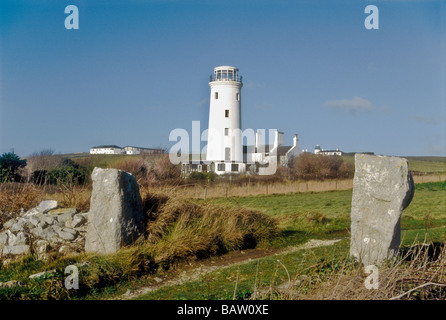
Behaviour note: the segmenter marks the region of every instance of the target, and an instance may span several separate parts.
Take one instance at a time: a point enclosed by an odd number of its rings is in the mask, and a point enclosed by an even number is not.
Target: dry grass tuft
[[[149,214],[147,228],[147,241],[152,248],[157,261],[170,265],[172,262],[186,258],[198,259],[239,249],[248,248],[253,248],[262,241],[268,241],[279,234],[275,220],[259,212],[238,208],[232,208],[220,207],[208,204],[197,204],[184,199],[171,198],[167,200],[163,198],[157,205],[160,209]]]
[[[401,250],[400,256],[373,270],[368,271],[361,264],[354,262],[348,258],[341,260],[323,261],[304,270],[298,274],[286,284],[281,286],[272,286],[266,291],[256,293],[256,297],[262,299],[276,298],[286,300],[396,300],[446,300],[446,250],[443,243],[431,243],[430,245],[420,244]],[[374,274],[377,275],[377,287],[373,287],[374,283],[371,279]]]
[[[37,205],[41,199],[42,193],[41,189],[36,186],[32,184],[12,183],[7,183],[3,184],[0,184],[0,212],[7,213],[19,213],[21,209],[28,210]],[[4,215],[0,215],[0,218]]]

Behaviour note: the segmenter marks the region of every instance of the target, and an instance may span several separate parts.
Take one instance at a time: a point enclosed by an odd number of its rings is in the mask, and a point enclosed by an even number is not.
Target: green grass
[[[258,287],[259,288],[279,285],[288,281],[288,274],[293,281],[297,275],[308,274],[312,274],[315,272],[325,272],[319,266],[322,261],[326,262],[325,266],[335,266],[330,262],[340,261],[346,258],[349,252],[349,240],[343,240],[331,246],[298,251],[276,255],[221,269],[207,274],[197,281],[190,282],[180,285],[176,285],[165,287],[141,296],[136,299],[140,300],[157,299],[162,300],[197,299],[204,300],[208,299],[217,300],[233,299],[235,290],[235,295],[236,299],[245,299],[251,297]]]
[[[296,275],[308,272],[323,272],[313,267],[323,261],[340,261],[348,258],[351,199],[352,190],[341,191],[310,193],[296,193],[223,198],[215,198],[194,201],[232,207],[257,210],[277,220],[284,234],[268,245],[277,249],[301,244],[311,239],[345,239],[332,246],[275,255],[235,266],[221,269],[203,276],[200,280],[174,286],[165,287],[141,297],[139,299],[228,299],[233,297],[235,285],[237,284],[236,297],[247,297],[254,292],[254,287],[267,286],[272,283],[277,284],[287,281],[289,272],[291,278]],[[446,182],[416,184],[415,194],[412,202],[402,215],[402,245],[407,246],[418,240],[423,241],[427,236],[430,241],[446,241]],[[132,270],[141,268],[138,257],[131,252],[124,251],[113,257],[100,257],[87,259],[93,264],[87,269],[91,273],[86,276],[90,281],[88,293],[77,298],[85,299],[110,297],[132,286],[139,277],[141,283],[150,283],[150,275],[143,274],[123,276],[129,262]],[[65,265],[74,262],[62,260],[47,264],[29,259],[0,269],[0,283],[13,279],[30,283],[27,277],[31,274],[56,267],[61,270]],[[15,292],[2,291],[3,293],[16,298],[22,294],[28,298],[47,296],[52,296],[51,292],[43,291],[52,289],[47,284],[31,286],[29,290],[19,289]],[[62,270],[52,282],[62,284],[63,276]],[[100,284],[97,291],[91,290]]]
[[[409,168],[412,171],[423,172],[421,173],[432,174],[442,173],[446,172],[446,157],[424,157],[400,156],[408,160]],[[354,155],[352,154],[342,155],[343,160],[349,162],[354,163]]]
[[[339,191],[312,193],[300,193],[222,198],[209,199],[210,202],[222,205],[235,206],[258,210],[272,217],[278,219],[280,227],[284,230],[289,238],[287,244],[293,244],[294,240],[300,243],[309,238],[329,238],[347,234],[350,227],[350,217],[352,190]],[[409,207],[404,210],[402,217],[402,230],[434,228],[446,225],[446,182],[437,182],[433,183],[417,184],[414,197]],[[409,232],[407,241],[412,241],[415,237]]]
[[[276,246],[283,246],[299,244],[311,238],[330,238],[337,237],[343,234],[346,235],[350,226],[351,190],[345,191],[322,192],[316,193],[301,193],[283,194],[263,195],[243,197],[217,198],[208,200],[213,203],[222,205],[242,207],[257,210],[277,219],[279,223],[279,227],[284,231],[284,237],[276,242]]]
[[[212,199],[208,201],[222,205],[235,206],[259,210],[279,220],[284,233],[284,240],[277,242],[275,246],[285,246],[299,244],[313,238],[345,238],[333,246],[316,248],[309,250],[300,250],[290,253],[271,256],[236,266],[226,268],[205,275],[200,280],[178,285],[166,287],[137,298],[140,299],[233,299],[236,282],[237,286],[236,298],[247,297],[254,292],[255,287],[268,286],[272,284],[276,285],[287,281],[288,277],[287,270],[291,278],[309,272],[322,272],[319,267],[315,269],[323,261],[329,261],[328,266],[338,264],[348,259],[350,242],[348,232],[350,225],[351,191],[347,191],[294,194],[223,198]],[[409,246],[418,241],[446,241],[446,182],[437,182],[416,185],[416,191],[412,202],[402,215],[402,246]],[[316,212],[320,213],[309,219],[309,215]],[[326,219],[321,221],[321,215]]]
[[[410,170],[415,171],[434,174],[435,173],[442,173],[446,172],[446,157],[405,157],[408,161]]]
[[[135,159],[143,159],[149,162],[154,162],[162,156],[160,155],[148,155],[144,154],[134,155],[116,154],[112,155],[102,155],[80,154],[72,154],[67,156],[78,164],[84,166],[91,168],[97,167],[106,168],[113,167],[117,163],[124,160]]]

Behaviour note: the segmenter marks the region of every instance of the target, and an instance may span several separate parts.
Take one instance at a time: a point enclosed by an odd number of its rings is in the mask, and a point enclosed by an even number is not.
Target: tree
[[[0,183],[7,182],[17,181],[19,177],[17,173],[17,170],[26,166],[26,160],[21,160],[19,156],[11,152],[9,153],[5,153],[0,156]]]

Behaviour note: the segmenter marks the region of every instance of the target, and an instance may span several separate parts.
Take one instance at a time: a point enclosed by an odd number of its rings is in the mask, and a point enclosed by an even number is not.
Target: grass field
[[[431,174],[442,173],[446,172],[446,157],[429,157],[415,156],[417,157],[411,156],[400,156],[408,160],[409,168],[412,171],[414,171],[427,174]],[[349,154],[342,156],[344,160],[354,163],[354,155]]]
[[[312,289],[315,284],[331,283],[329,277],[334,273],[345,274],[344,269],[353,270],[353,265],[349,259],[350,217],[352,189],[323,192],[302,192],[219,197],[189,200],[193,203],[205,206],[212,205],[229,208],[228,212],[232,210],[254,210],[262,213],[276,221],[281,232],[280,236],[259,244],[259,249],[272,250],[276,254],[219,269],[205,274],[198,279],[184,283],[165,287],[139,297],[139,299],[234,299],[258,298],[279,299],[312,297]],[[92,299],[113,298],[122,294],[128,289],[154,283],[154,277],[169,277],[183,271],[181,262],[168,270],[158,270],[156,274],[147,271],[153,262],[151,256],[137,248],[131,248],[114,255],[103,257],[95,257],[83,255],[58,259],[48,262],[36,261],[32,258],[0,268],[0,283],[13,279],[23,281],[31,286],[26,289],[0,289],[0,298],[21,298],[32,299],[42,297],[69,298],[63,295],[63,271],[57,277],[31,282],[26,278],[31,274],[56,268],[62,271],[66,265],[86,260],[91,264],[81,276],[92,288],[97,284],[101,284],[101,288],[71,298]],[[420,240],[446,242],[446,181],[416,184],[415,194],[412,202],[402,215],[402,246],[407,247]],[[301,250],[292,249],[312,239],[332,240],[336,239],[341,240],[332,246]],[[281,284],[297,280],[301,283],[298,293],[278,292],[277,289]],[[175,238],[169,232],[167,240]],[[210,228],[203,224],[203,231]],[[362,272],[357,279],[364,279]]]
[[[281,228],[285,231],[282,238],[271,245],[277,248],[299,245],[311,239],[344,239],[332,246],[298,251],[276,255],[210,273],[198,281],[163,288],[157,291],[139,297],[139,299],[222,299],[243,298],[254,294],[256,288],[276,286],[292,278],[312,273],[323,278],[324,272],[321,265],[331,270],[342,265],[348,259],[350,242],[349,237],[351,198],[351,191],[330,192],[243,197],[219,198],[207,200],[215,204],[256,209],[278,220]],[[402,246],[409,246],[420,240],[446,242],[446,182],[418,184],[412,202],[402,215]],[[234,290],[237,285],[237,289],[234,295]]]

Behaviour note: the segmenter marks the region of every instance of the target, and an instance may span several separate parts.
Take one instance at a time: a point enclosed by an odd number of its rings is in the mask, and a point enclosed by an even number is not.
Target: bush
[[[24,168],[26,165],[26,160],[21,160],[15,153],[9,152],[11,153],[5,153],[0,156],[0,183],[9,182],[16,182],[20,180],[20,177],[17,172],[19,168]]]
[[[181,174],[180,167],[171,163],[170,159],[168,154],[165,154],[158,160],[155,166],[154,171],[156,175],[156,179],[159,180],[176,180],[180,178]]]
[[[70,159],[64,159],[60,167],[53,169],[48,171],[46,175],[46,181],[51,184],[62,185],[82,185],[87,181],[90,174],[85,168],[81,167],[72,160]]]
[[[215,181],[215,179],[219,176],[214,172],[208,172],[204,173],[202,172],[194,171],[189,174],[187,178],[190,180],[204,180]]]
[[[335,178],[349,178],[353,176],[354,172],[354,166],[352,163],[344,161],[340,156],[330,156],[307,153],[302,153],[299,157],[295,158],[293,168],[294,175],[302,179],[312,179],[319,180]]]
[[[135,178],[139,184],[146,180],[149,176],[150,172],[150,166],[143,159],[139,158],[127,158],[129,159],[118,160],[113,166],[113,167],[132,174]]]

